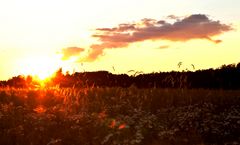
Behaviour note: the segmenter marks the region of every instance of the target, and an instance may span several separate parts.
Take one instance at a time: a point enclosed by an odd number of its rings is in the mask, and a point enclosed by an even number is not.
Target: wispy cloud
[[[168,15],[167,17],[168,19],[172,19],[176,20],[181,18],[181,17],[174,15]]]
[[[82,52],[85,50],[83,48],[75,47],[70,47],[62,49],[61,53],[63,54],[62,59],[62,60],[66,60],[72,57],[73,56],[77,56]]]
[[[160,49],[165,49],[171,47],[168,45],[163,45],[158,47]]]
[[[168,16],[168,18],[176,20],[174,21],[176,22],[170,23],[165,20],[159,20],[146,18],[136,23],[128,23],[120,24],[116,27],[110,28],[97,28],[95,34],[91,37],[97,38],[100,43],[91,45],[91,49],[89,55],[85,60],[94,60],[98,58],[102,54],[104,49],[121,48],[126,47],[130,44],[135,42],[139,42],[147,40],[159,40],[182,41],[187,41],[193,39],[204,39],[216,43],[220,43],[222,40],[215,40],[211,37],[216,36],[225,32],[232,30],[231,26],[226,24],[222,24],[220,21],[214,20],[209,19],[207,15],[201,14],[194,14],[183,18],[172,15]],[[164,46],[163,48],[168,48]]]
[[[166,16],[166,20],[159,20],[148,18],[143,19],[138,22],[132,23],[122,23],[115,27],[109,28],[97,28],[95,32],[92,37],[97,39],[98,43],[92,44],[90,45],[90,49],[85,57],[80,58],[79,61],[92,61],[96,60],[99,56],[103,55],[104,49],[123,48],[127,47],[131,44],[137,42],[141,42],[147,40],[158,40],[179,41],[183,42],[194,39],[204,39],[211,42],[218,43],[222,42],[222,40],[216,40],[212,37],[217,36],[225,32],[232,30],[231,25],[224,24],[217,20],[210,19],[207,15],[203,14],[195,14],[188,16],[184,17],[180,17],[173,15]],[[77,47],[69,47],[69,48],[62,49],[63,58],[61,59],[66,60],[73,56],[78,56],[85,49]],[[159,47],[160,49],[169,48],[169,45],[163,45]]]

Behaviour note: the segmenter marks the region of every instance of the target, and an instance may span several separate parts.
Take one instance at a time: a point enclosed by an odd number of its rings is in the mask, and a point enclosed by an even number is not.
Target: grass
[[[72,145],[112,145],[170,145],[174,144],[178,145],[207,144],[240,144],[240,90],[234,90],[175,89],[159,89],[155,88],[149,89],[138,89],[133,86],[129,88],[88,88],[84,89],[70,88],[14,89],[16,88],[0,88],[0,144],[11,145],[27,145],[25,144],[34,145],[59,145],[63,144]]]

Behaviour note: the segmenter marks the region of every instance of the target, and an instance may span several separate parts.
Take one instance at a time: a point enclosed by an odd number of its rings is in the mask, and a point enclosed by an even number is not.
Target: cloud
[[[175,15],[168,15],[167,18],[169,19],[173,19],[176,20],[181,18]]]
[[[158,47],[160,48],[158,49],[165,49],[171,47],[168,45],[163,45]]]
[[[179,41],[183,41],[183,42],[194,39],[204,39],[216,43],[220,43],[222,40],[213,40],[212,37],[216,36],[228,31],[232,30],[231,25],[223,24],[219,21],[209,19],[207,15],[201,14],[194,14],[189,16],[182,18],[172,15],[168,16],[168,18],[174,19],[176,22],[170,23],[164,20],[158,20],[146,18],[141,20],[140,22],[134,23],[128,23],[120,24],[116,27],[110,28],[97,28],[95,34],[91,37],[97,38],[100,44],[93,44],[87,60],[94,60],[98,58],[98,56],[102,55],[104,49],[121,48],[126,47],[132,43],[139,42],[147,40],[160,40]]]
[[[79,62],[84,62],[82,61],[87,62],[91,62],[96,60],[99,56],[103,55],[103,49],[102,48],[98,48],[98,45],[93,45],[91,46],[92,50],[91,48],[87,57],[83,58],[80,59]]]
[[[181,20],[177,21],[172,24],[168,23],[161,24],[157,23],[158,21],[151,19],[144,19],[140,22],[144,25],[136,28],[136,24],[128,24],[128,28],[120,26],[113,28],[103,28],[97,29],[101,33],[94,34],[93,37],[98,38],[102,43],[102,47],[111,48],[115,48],[125,46],[123,43],[127,43],[126,44],[140,41],[149,40],[153,40],[158,39],[176,41],[186,41],[192,39],[206,39],[212,41],[211,37],[218,35],[226,31],[232,30],[229,25],[222,24],[218,21],[212,21],[205,15],[197,14],[199,15],[192,15]]]
[[[91,36],[97,39],[99,43],[91,44],[87,56],[79,58],[78,62],[88,62],[95,61],[98,57],[103,55],[105,49],[122,48],[128,47],[131,43],[140,42],[147,40],[159,40],[178,41],[185,42],[194,39],[204,39],[212,42],[217,44],[222,42],[222,40],[216,40],[212,38],[233,29],[230,25],[224,24],[217,20],[211,20],[207,15],[203,14],[195,14],[188,16],[184,17],[180,17],[173,15],[166,16],[166,20],[159,20],[148,18],[143,19],[138,22],[132,23],[124,23],[120,24],[116,27],[108,28],[97,28],[95,33]],[[75,47],[70,47],[61,50],[63,55],[62,60],[66,60],[74,56],[79,56],[84,50],[83,48]],[[160,45],[159,49],[164,49],[171,47],[168,45]]]
[[[62,60],[66,60],[73,56],[77,56],[82,52],[85,50],[83,48],[75,47],[69,47],[67,48],[62,49],[61,53],[63,54],[62,59]]]

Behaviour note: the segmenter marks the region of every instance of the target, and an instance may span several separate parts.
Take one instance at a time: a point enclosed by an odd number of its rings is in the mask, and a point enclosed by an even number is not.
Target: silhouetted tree
[[[194,72],[189,71],[175,72],[177,71],[168,72],[164,72],[145,74],[141,74],[129,76],[125,74],[120,74],[118,75],[110,73],[106,71],[88,72],[76,72],[72,74],[67,73],[64,75],[61,68],[55,73],[55,77],[50,82],[47,86],[53,86],[58,85],[61,87],[123,87],[130,87],[132,84],[139,88],[150,88],[154,87],[161,88],[196,88],[219,89],[240,89],[240,63],[236,64],[223,65],[216,69],[198,70]],[[25,76],[18,76],[12,78],[7,81],[1,81],[0,86],[25,87],[29,87],[30,84],[35,84],[31,76],[23,77]]]

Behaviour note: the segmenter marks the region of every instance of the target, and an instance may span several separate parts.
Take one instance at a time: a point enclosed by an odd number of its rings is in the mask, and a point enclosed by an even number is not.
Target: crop
[[[26,89],[6,88],[0,88],[0,144],[11,145],[32,145],[58,145],[62,144],[73,145],[77,145],[81,144],[86,145],[167,145],[174,144],[178,145],[207,144],[240,144],[240,91],[236,90],[217,90],[195,89],[161,89],[157,88],[145,89],[139,89],[132,86],[129,88],[98,88],[94,87],[90,88],[60,88],[56,87],[50,88]]]

